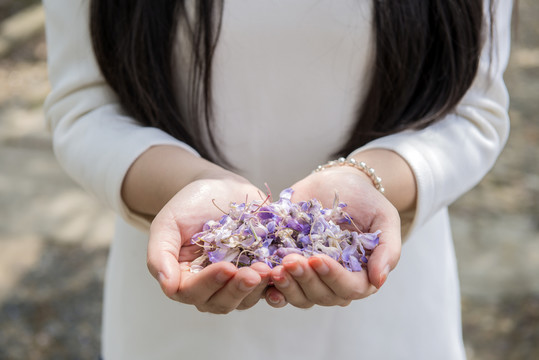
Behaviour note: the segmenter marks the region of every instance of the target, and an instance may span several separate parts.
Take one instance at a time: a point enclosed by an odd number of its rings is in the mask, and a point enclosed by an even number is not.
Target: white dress
[[[363,148],[391,148],[407,160],[414,172],[418,186],[418,209],[399,263],[379,293],[345,307],[315,307],[305,311],[291,306],[276,310],[262,302],[248,310],[224,315],[200,314],[194,307],[173,302],[164,296],[146,268],[147,224],[127,210],[121,199],[120,188],[127,169],[140,154],[153,145],[166,144],[189,148],[158,129],[141,127],[121,110],[113,93],[104,81],[93,58],[87,27],[87,0],[45,0],[51,91],[45,105],[47,122],[54,133],[54,148],[59,161],[71,176],[119,213],[106,276],[102,340],[104,359],[386,359],[464,359],[460,317],[460,297],[456,264],[446,206],[476,184],[491,167],[508,137],[508,97],[502,76],[508,58],[511,1],[500,0],[496,19],[497,57],[490,67],[492,79],[488,82],[489,60],[485,54],[477,79],[454,113],[422,131],[409,131],[375,140]],[[214,71],[214,85],[217,132],[225,153],[256,186],[268,182],[274,194],[302,178],[339,148],[353,119],[355,108],[368,82],[372,38],[370,2],[346,0],[279,0],[265,1],[226,0]]]

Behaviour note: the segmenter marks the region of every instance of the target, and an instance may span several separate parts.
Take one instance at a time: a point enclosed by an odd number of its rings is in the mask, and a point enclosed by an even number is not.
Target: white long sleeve
[[[353,154],[367,149],[380,148],[392,150],[401,155],[409,164],[415,175],[418,195],[416,213],[410,232],[423,224],[434,214],[477,184],[491,168],[505,144],[509,133],[509,120],[508,115],[509,97],[503,79],[503,74],[508,62],[510,50],[510,35],[512,4],[511,0],[500,0],[496,8],[495,17],[494,46],[489,41],[483,50],[478,73],[474,82],[453,113],[433,125],[419,131],[407,131],[377,139],[357,150]],[[491,62],[491,52],[494,56]]]
[[[158,144],[180,146],[196,154],[196,151],[162,131],[155,128],[141,126],[123,112],[114,93],[105,81],[101,74],[93,54],[89,33],[88,1],[72,0],[45,0],[44,4],[46,13],[46,33],[48,53],[48,69],[52,90],[47,98],[44,106],[47,124],[53,132],[53,141],[56,157],[67,173],[86,189],[130,222],[141,227],[148,227],[146,221],[129,212],[121,198],[121,188],[126,172],[137,157],[150,147]]]
[[[202,314],[194,308],[168,300],[146,268],[147,235],[131,225],[146,225],[125,209],[121,196],[121,186],[126,172],[139,155],[152,145],[165,144],[187,147],[162,131],[141,126],[123,112],[116,97],[104,80],[95,61],[88,32],[88,0],[45,0],[51,93],[45,104],[47,122],[54,133],[54,148],[59,161],[70,175],[129,222],[119,221],[110,253],[105,284],[102,355],[106,359],[190,358],[213,359],[216,353],[223,359],[261,358],[327,359],[360,356],[381,359],[403,358],[461,360],[465,358],[461,335],[458,277],[447,213],[444,207],[479,181],[492,165],[508,135],[507,96],[502,77],[509,51],[509,21],[511,6],[509,1],[501,1],[496,20],[498,58],[492,65],[493,79],[487,87],[488,59],[484,58],[476,81],[453,114],[422,131],[409,131],[375,140],[363,148],[392,148],[409,162],[417,178],[419,196],[415,226],[397,267],[377,294],[347,307],[314,307],[308,310],[292,308],[272,309],[261,303],[252,309],[221,316]],[[244,176],[258,186],[268,181],[274,194],[307,175],[341,146],[355,117],[356,105],[368,83],[372,52],[372,2],[353,0],[279,0],[265,1],[225,0],[221,31],[215,55],[213,84],[216,136],[223,152],[242,171]]]

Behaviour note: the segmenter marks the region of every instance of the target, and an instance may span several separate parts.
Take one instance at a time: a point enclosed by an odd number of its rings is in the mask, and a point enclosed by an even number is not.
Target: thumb
[[[178,260],[181,246],[181,235],[180,230],[173,216],[168,216],[164,214],[158,214],[151,225],[147,254],[147,265],[150,272],[158,281],[163,292],[169,297],[171,297],[178,292],[179,288],[181,274],[180,267],[181,266]]]
[[[402,244],[401,240],[400,221],[398,214],[398,213],[379,217],[373,221],[372,230],[376,230],[380,229],[382,232],[379,239],[379,245],[373,251],[368,261],[368,271],[369,281],[378,289],[384,284],[389,274],[396,266],[400,258]]]

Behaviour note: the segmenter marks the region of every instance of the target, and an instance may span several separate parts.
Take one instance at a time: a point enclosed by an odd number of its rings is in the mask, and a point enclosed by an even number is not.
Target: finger
[[[366,271],[354,272],[349,271],[340,264],[328,256],[322,255],[316,255],[309,258],[308,262],[310,266],[317,273],[319,277],[338,298],[342,300],[338,305],[344,306],[348,305],[351,301],[361,299],[371,295],[377,291],[377,290],[370,282]]]
[[[308,258],[296,255],[291,255],[283,259],[283,266],[294,278],[302,289],[304,294],[308,299],[316,304],[324,306],[345,305],[345,300],[338,297],[332,289],[327,286],[309,264]]]
[[[367,266],[368,270],[369,279],[372,284],[378,288],[382,286],[386,280],[391,270],[395,268],[400,258],[402,244],[401,237],[400,219],[396,210],[392,209],[392,211],[388,211],[374,219],[371,229],[382,229],[379,240],[379,245],[375,248],[370,256]]]
[[[285,270],[284,266],[280,265],[273,269],[271,274],[271,278],[273,282],[275,287],[284,297],[288,303],[299,308],[309,308],[315,304],[307,298],[304,293],[302,289],[293,277]]]
[[[265,292],[270,278],[271,270],[265,263],[259,262],[259,263],[252,264],[250,268],[257,272],[261,278],[261,280],[258,286],[242,300],[238,307],[237,306],[238,310],[244,310],[249,308],[255,305],[261,298],[265,297]]]
[[[243,267],[238,270],[234,277],[229,280],[227,284],[218,291],[204,304],[197,307],[199,310],[219,314],[226,314],[235,309],[236,309],[246,296],[250,294],[261,282],[261,277],[256,271],[248,267]]]
[[[275,308],[279,308],[283,307],[287,305],[287,302],[285,297],[278,289],[273,286],[269,286],[266,290],[265,295],[266,302],[271,306]]]
[[[233,264],[226,262],[220,262],[210,265],[198,273],[192,273],[186,263],[182,263],[181,270],[181,280],[177,292],[170,296],[175,300],[187,304],[199,305],[207,303],[212,297],[216,293],[226,286],[229,281],[234,277],[238,270]]]

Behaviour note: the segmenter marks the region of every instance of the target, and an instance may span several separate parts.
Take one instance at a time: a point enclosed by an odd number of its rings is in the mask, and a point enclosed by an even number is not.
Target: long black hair
[[[129,114],[144,125],[157,127],[192,146],[205,158],[227,165],[227,161],[219,152],[211,130],[211,71],[213,54],[218,39],[224,0],[198,0],[189,3],[194,7],[189,9],[185,0],[91,0],[90,29],[95,56],[105,78],[118,95],[121,104]],[[374,0],[373,19],[375,35],[375,57],[371,83],[362,102],[358,104],[356,122],[346,143],[337,151],[338,155],[344,155],[375,138],[407,129],[428,126],[452,111],[471,85],[476,75],[485,35],[486,15],[492,16],[492,6],[485,13],[482,0]],[[178,89],[175,85],[175,43],[180,25],[186,30],[190,61],[188,89]],[[187,102],[179,102],[177,98],[186,98]]]

